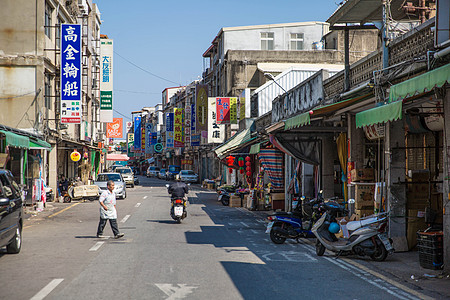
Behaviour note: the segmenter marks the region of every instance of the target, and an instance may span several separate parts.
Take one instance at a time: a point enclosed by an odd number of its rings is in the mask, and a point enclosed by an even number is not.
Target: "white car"
[[[120,168],[116,168],[115,171],[116,173],[120,173],[122,176],[124,180],[127,185],[131,185],[132,188],[134,188],[135,183],[134,179],[134,175],[130,167],[120,167]]]
[[[184,182],[191,183],[197,183],[199,179],[198,175],[193,171],[191,170],[181,170],[179,174],[177,175],[180,180]]]
[[[159,171],[160,173],[160,169],[159,167],[151,166],[149,168],[148,166],[147,173],[147,177],[158,177]]]

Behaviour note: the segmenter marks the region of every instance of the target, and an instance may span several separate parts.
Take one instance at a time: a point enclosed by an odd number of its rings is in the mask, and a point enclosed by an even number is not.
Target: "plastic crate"
[[[437,270],[442,268],[443,264],[443,255],[441,254],[431,254],[420,252],[419,253],[419,260],[421,267],[428,269],[430,269]]]
[[[417,231],[417,242],[418,246],[423,246],[436,249],[442,249],[443,247],[443,233],[442,231],[434,232],[423,232],[419,231],[418,233]]]

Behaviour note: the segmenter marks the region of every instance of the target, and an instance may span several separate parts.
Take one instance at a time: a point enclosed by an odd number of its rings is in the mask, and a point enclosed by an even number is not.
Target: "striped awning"
[[[285,121],[285,130],[288,130],[310,124],[310,114],[309,112],[305,112],[305,113],[300,114],[290,118]]]

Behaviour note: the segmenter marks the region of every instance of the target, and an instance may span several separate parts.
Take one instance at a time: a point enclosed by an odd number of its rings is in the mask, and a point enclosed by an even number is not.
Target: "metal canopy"
[[[327,21],[331,26],[340,23],[358,23],[361,25],[371,22],[382,21],[382,13],[383,9],[382,4],[383,0],[348,0],[342,5],[329,17]],[[397,21],[404,20],[414,20],[418,19],[415,15],[406,15],[402,8],[404,4],[405,0],[391,0],[391,10],[392,18]],[[418,6],[418,0],[409,0],[416,6]]]

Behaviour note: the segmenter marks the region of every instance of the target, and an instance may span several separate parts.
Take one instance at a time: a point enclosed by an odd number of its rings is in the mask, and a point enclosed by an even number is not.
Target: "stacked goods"
[[[433,270],[441,269],[443,265],[443,231],[435,232],[421,232],[417,232],[417,237],[419,256],[419,260],[421,267],[428,269],[435,269]]]
[[[352,169],[351,172],[351,178],[352,182],[357,182],[366,181],[366,182],[375,180],[374,179],[374,169],[368,168],[364,168],[366,169]]]
[[[229,206],[232,207],[240,207],[242,206],[241,201],[241,197],[233,195],[230,198]]]
[[[271,197],[272,207],[273,210],[279,209],[284,210],[285,206],[285,194],[283,193],[271,193]]]
[[[374,201],[375,185],[367,185],[359,184],[355,186],[355,213],[359,218],[371,215],[374,213]]]

